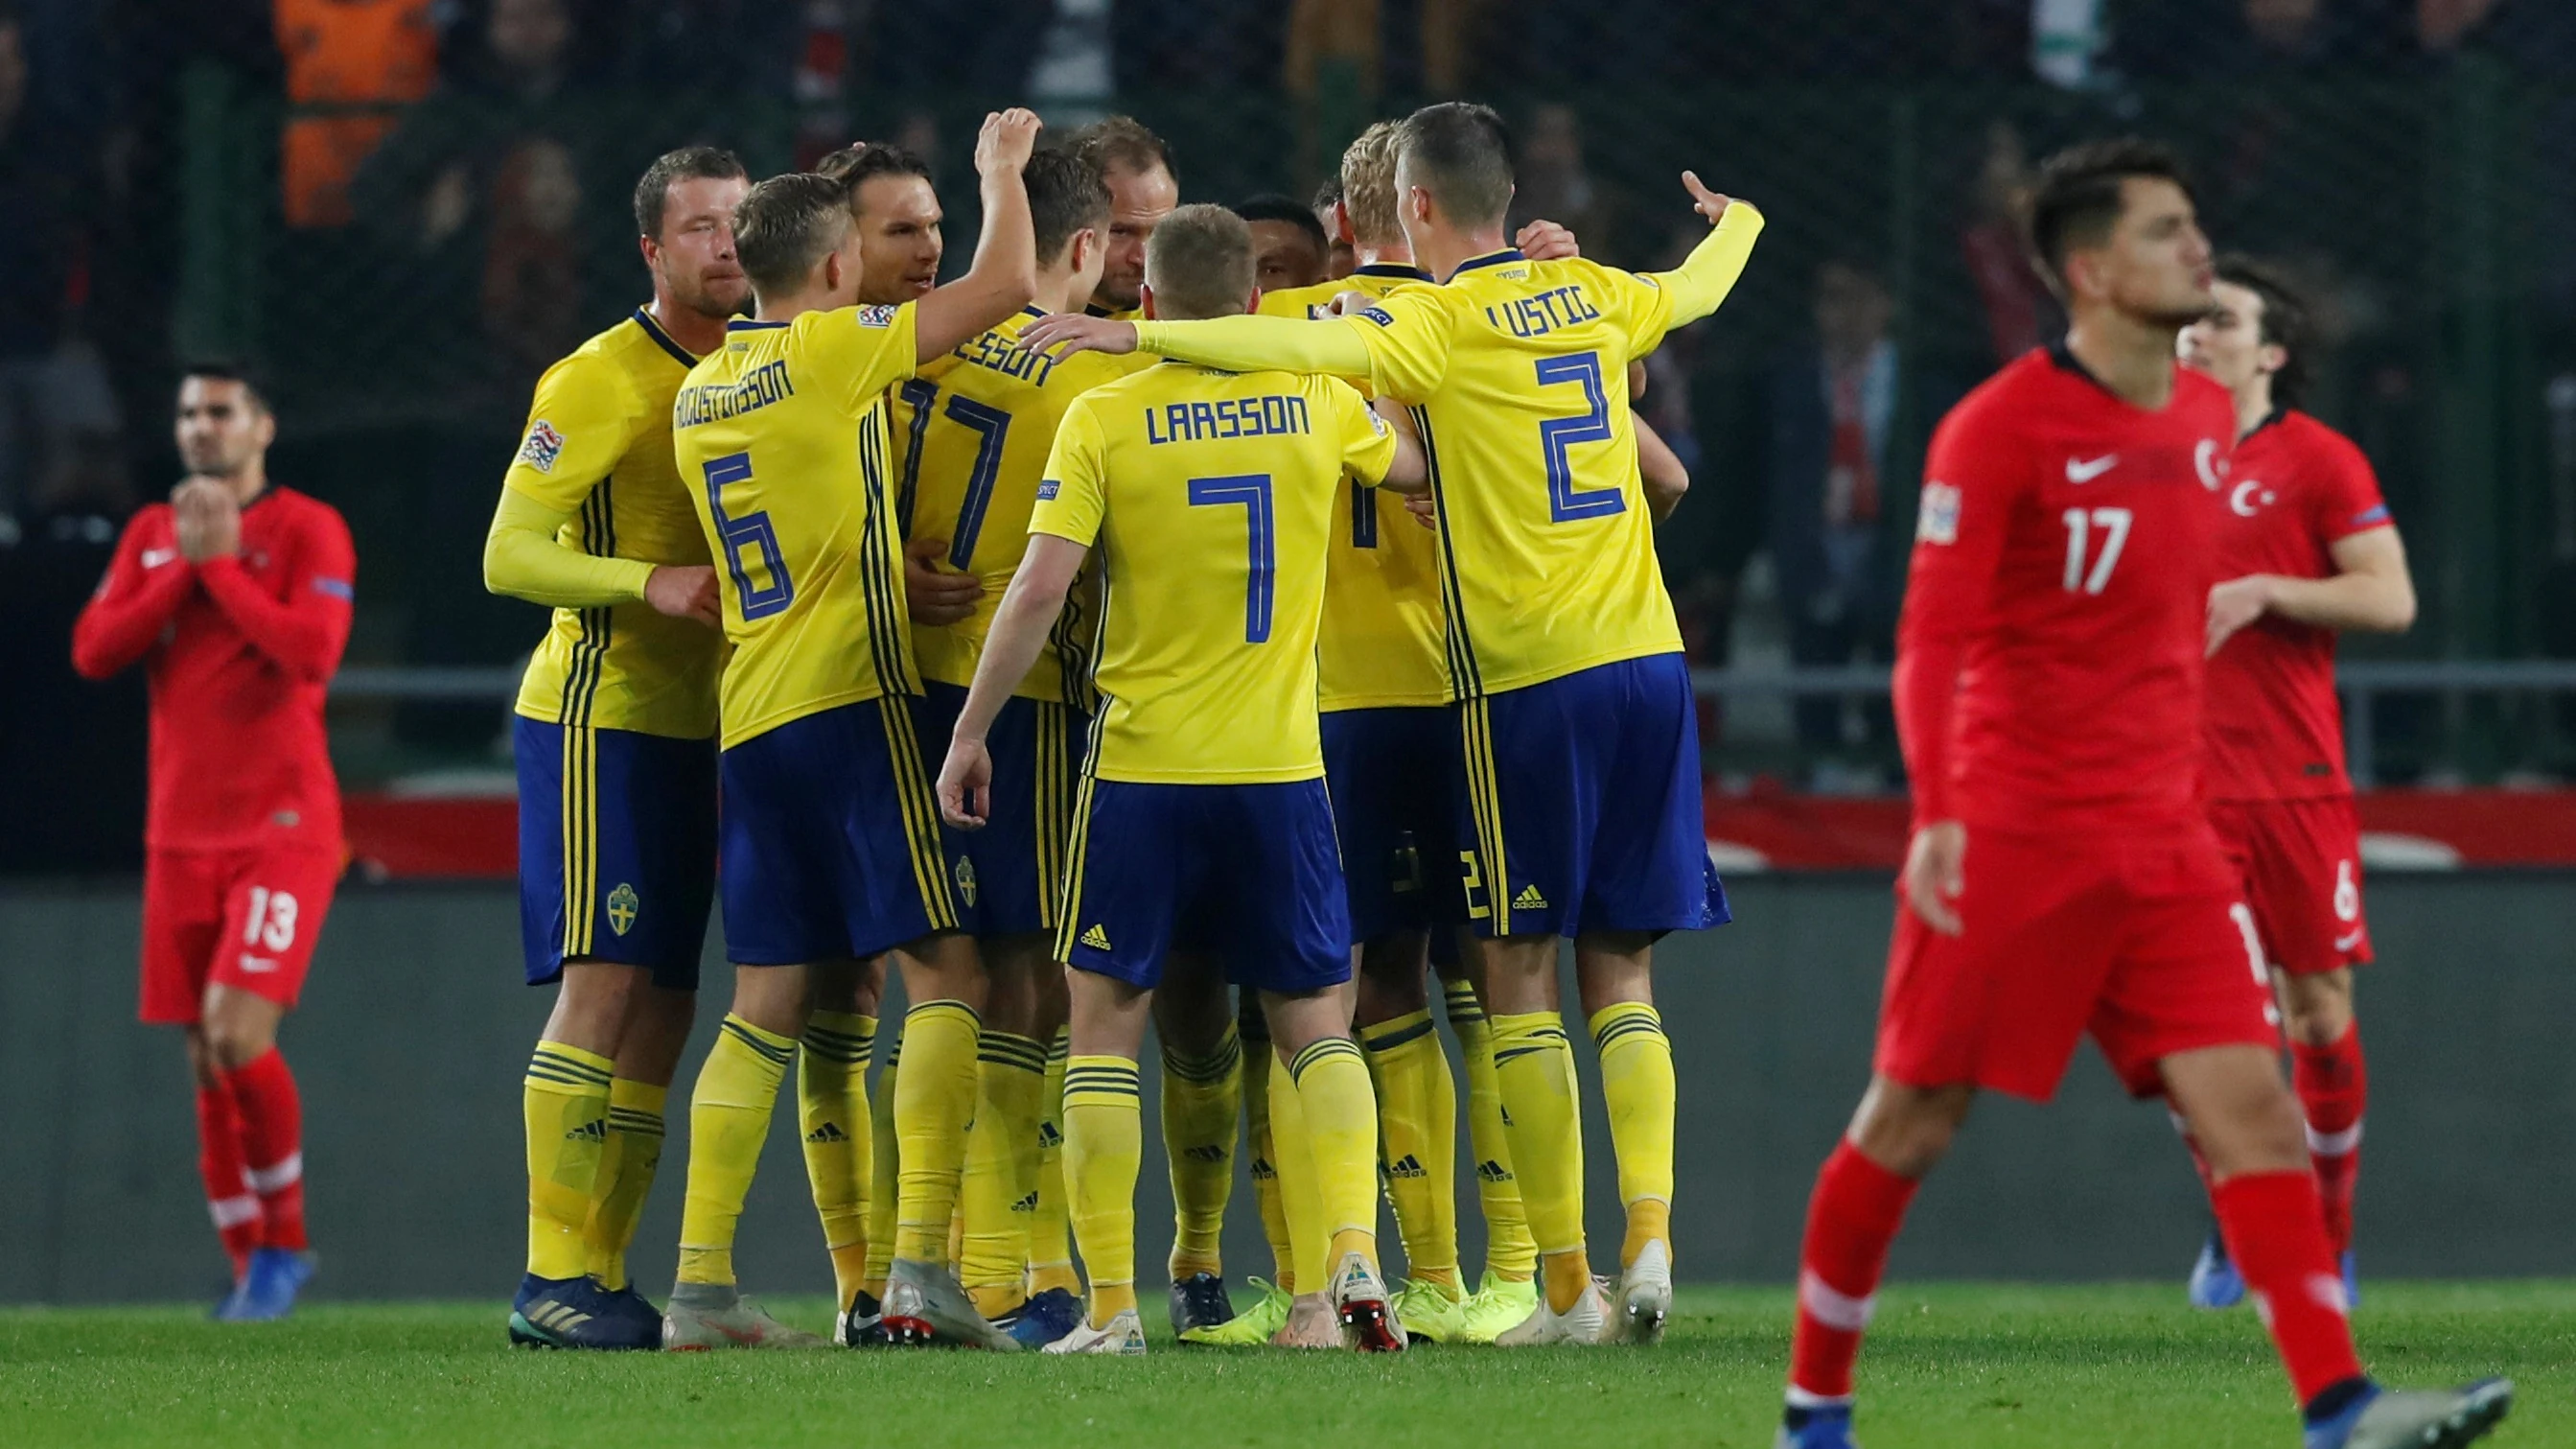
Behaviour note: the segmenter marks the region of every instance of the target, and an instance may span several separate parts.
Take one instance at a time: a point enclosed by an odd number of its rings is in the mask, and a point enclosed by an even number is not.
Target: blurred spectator
[[[1979,299],[1995,363],[2005,363],[2041,344],[2044,318],[2053,322],[2053,305],[2028,256],[2022,218],[2029,187],[2030,170],[2021,136],[2010,122],[1999,119],[1988,123],[1985,154],[1973,187],[1974,210],[1960,232],[1960,244]]]
[[[786,0],[593,0],[576,18],[580,32],[612,37],[620,53],[613,66],[616,79],[622,84],[662,94],[713,91],[777,96],[786,91],[799,67],[821,59],[838,79],[847,60],[846,11],[851,8],[840,0],[812,0],[802,5]],[[818,57],[813,47],[823,44],[827,52]]]
[[[1922,389],[1907,376],[1890,332],[1894,305],[1883,277],[1867,264],[1838,258],[1815,269],[1812,299],[1813,339],[1792,350],[1773,375],[1770,406],[1768,540],[1794,665],[1835,666],[1891,660],[1902,542],[1893,535],[1891,493],[1907,489],[1908,458],[1895,432],[1908,392]],[[1845,698],[1821,696],[1798,699],[1794,711],[1799,742],[1814,756],[1831,757],[1852,742],[1884,746],[1890,729],[1883,701],[1864,709],[1857,741],[1847,735]]]
[[[1514,231],[1531,219],[1546,218],[1572,229],[1588,257],[1610,261],[1615,255],[1611,208],[1587,165],[1579,115],[1570,105],[1552,103],[1537,106],[1521,139],[1516,165],[1517,187],[1510,214],[1510,228]]]
[[[14,824],[0,835],[0,874],[132,872],[141,866],[147,709],[143,673],[131,670],[102,686],[81,680],[71,668],[69,640],[73,623],[106,570],[131,503],[111,453],[87,447],[31,498],[23,532],[14,542],[0,541],[0,660],[0,678],[7,678],[9,706],[0,712],[0,818]]]
[[[27,26],[12,9],[0,8],[0,531],[14,515],[60,485],[78,450],[115,434],[118,414],[99,354],[75,325],[89,284],[90,213],[103,186],[85,144],[29,105],[32,80]]]
[[[485,330],[512,376],[512,392],[532,387],[538,375],[581,343],[588,331],[581,311],[581,257],[576,225],[583,196],[570,151],[553,139],[533,138],[515,147],[502,162],[492,190],[492,221],[482,285],[482,314]]]
[[[394,127],[398,109],[426,97],[437,79],[438,38],[433,15],[438,0],[273,0],[277,42],[284,58],[287,98],[292,105],[330,108],[329,113],[292,115],[285,125],[282,142],[283,206],[288,226],[341,226],[353,219],[347,187],[363,161]]]
[[[953,92],[968,97],[1018,97],[1027,81],[1049,22],[1057,7],[1056,0],[944,0],[935,4],[883,3],[852,6],[865,15],[867,70],[873,88],[920,94]],[[1224,12],[1237,7],[1201,5],[1193,7]],[[1136,7],[1118,3],[1113,15]],[[1092,4],[1108,8],[1108,0],[1091,0]],[[768,0],[784,9],[783,0]]]

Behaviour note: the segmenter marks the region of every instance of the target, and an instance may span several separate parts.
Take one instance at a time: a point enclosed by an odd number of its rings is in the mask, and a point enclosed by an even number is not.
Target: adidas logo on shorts
[[[1082,933],[1079,944],[1098,950],[1113,950],[1109,939],[1100,925],[1094,924]]]
[[[1512,908],[1518,910],[1535,910],[1547,908],[1548,903],[1544,897],[1537,889],[1533,883],[1523,887],[1512,903]]]

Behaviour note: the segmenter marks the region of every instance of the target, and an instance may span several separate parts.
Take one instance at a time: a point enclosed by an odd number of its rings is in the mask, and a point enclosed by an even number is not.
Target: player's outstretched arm
[[[138,514],[127,526],[107,572],[75,623],[72,639],[72,661],[77,672],[88,680],[106,680],[142,658],[153,646],[195,584],[194,570],[179,558],[168,558],[147,569],[142,562],[145,514]]]
[[[1086,546],[1051,534],[1036,533],[1001,601],[953,735],[937,784],[938,803],[949,824],[966,829],[980,828],[989,817],[990,760],[985,741],[993,720],[1042,652],[1069,589],[1090,551]]]
[[[1138,350],[1181,361],[1232,371],[1276,370],[1347,377],[1369,377],[1372,364],[1368,348],[1349,327],[1337,321],[1244,315],[1222,318],[1167,322],[1132,322],[1059,314],[1032,323],[1021,333],[1023,349],[1057,357],[1088,350],[1117,355]]]
[[[335,514],[326,514],[297,541],[285,597],[274,597],[244,570],[235,551],[225,551],[201,561],[197,572],[209,595],[255,647],[290,674],[310,683],[327,682],[337,668],[349,634],[353,610],[354,548],[344,522]]]
[[[489,592],[551,607],[592,608],[642,600],[666,615],[695,618],[714,627],[722,624],[713,566],[658,566],[642,560],[591,555],[560,542],[560,530],[576,510],[563,509],[505,485],[487,537],[483,557],[484,581]]]
[[[1032,301],[1037,283],[1034,236],[1023,173],[1041,125],[1034,112],[1016,108],[987,116],[974,153],[984,218],[973,263],[966,275],[931,292],[916,304],[917,362],[927,362],[1001,322]]]
[[[1683,183],[1694,199],[1694,208],[1712,223],[1711,233],[1697,245],[1679,268],[1653,276],[1671,300],[1670,328],[1681,326],[1712,313],[1722,303],[1744,270],[1766,218],[1752,205],[1708,190],[1692,171],[1683,172]]]
[[[2324,580],[2253,574],[2214,585],[2207,603],[2207,653],[2214,655],[2232,634],[2269,614],[2323,629],[2402,633],[2415,621],[2417,601],[2402,541],[2394,526],[2375,528],[2336,540],[2328,549],[2338,572]]]
[[[1650,513],[1657,524],[1667,521],[1677,509],[1690,487],[1690,477],[1684,463],[1641,416],[1633,419],[1638,452],[1641,479]]]

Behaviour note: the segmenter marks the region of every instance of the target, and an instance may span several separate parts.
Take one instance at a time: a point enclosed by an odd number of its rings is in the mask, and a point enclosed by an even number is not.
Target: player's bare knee
[[[1516,937],[1482,941],[1483,973],[1482,993],[1490,1014],[1517,1014],[1555,1010],[1558,1006],[1557,937],[1542,937]]]
[[[2354,1018],[2351,972],[2347,969],[2306,975],[2284,975],[2280,994],[2286,1036],[2296,1045],[2321,1048],[2333,1045],[2351,1028]]]
[[[1603,932],[1583,934],[1576,943],[1577,982],[1583,1010],[1588,1017],[1612,1005],[1631,1002],[1651,1004],[1653,999],[1651,969],[1652,937],[1636,932]]]
[[[544,1039],[600,1054],[615,1055],[643,973],[639,968],[607,962],[574,961],[565,963],[555,1001],[544,1032]]]
[[[1429,1009],[1427,940],[1420,932],[1401,932],[1366,943],[1357,953],[1355,1020],[1362,1025],[1371,1025]]]
[[[205,1054],[217,1071],[228,1072],[239,1070],[265,1055],[274,1045],[273,1028],[264,1022],[233,1017],[218,1017],[208,1020],[205,1029]]]
[[[960,932],[943,932],[908,944],[894,953],[903,976],[908,999],[915,1004],[936,1000],[958,1001],[981,1014],[989,997],[989,980],[973,937]]]
[[[801,1036],[809,1008],[808,966],[736,965],[731,1014],[754,1026],[774,1034],[792,1037]]]
[[[220,1084],[220,1070],[201,1025],[191,1025],[186,1028],[183,1040],[192,1074],[198,1086],[212,1089]]]
[[[1962,1085],[1927,1090],[1876,1077],[1864,1097],[1847,1132],[1848,1139],[1865,1157],[1901,1177],[1918,1179],[1928,1174],[1948,1153],[1974,1102],[1973,1088]]]

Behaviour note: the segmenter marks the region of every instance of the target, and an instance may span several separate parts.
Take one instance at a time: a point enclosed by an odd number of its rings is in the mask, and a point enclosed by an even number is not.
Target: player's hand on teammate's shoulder
[[[1023,169],[1033,153],[1042,123],[1034,112],[1023,108],[1013,108],[988,114],[979,133],[975,154],[975,166],[979,175],[992,175],[998,170],[1017,171]]]
[[[978,577],[968,573],[939,571],[935,561],[948,551],[948,540],[925,537],[909,540],[904,549],[907,610],[913,624],[936,627],[957,623],[971,617],[984,589]]]
[[[1337,318],[1354,316],[1376,305],[1378,299],[1367,293],[1356,290],[1345,290],[1335,294],[1326,305],[1326,315]]]
[[[1713,226],[1717,224],[1730,206],[1749,206],[1752,204],[1709,190],[1694,172],[1686,169],[1682,174],[1683,184],[1694,200],[1694,208]]]
[[[1962,934],[1963,926],[1956,904],[1963,888],[1963,863],[1968,844],[1966,826],[1955,819],[1925,824],[1913,833],[1901,879],[1906,906],[1937,933],[1955,937]]]
[[[644,601],[659,613],[670,617],[694,619],[711,627],[722,627],[721,599],[713,567],[708,565],[660,565],[648,575],[644,591]]]
[[[981,738],[953,737],[936,785],[936,795],[943,817],[955,828],[971,830],[981,828],[988,819],[989,792],[993,771],[989,750]]]
[[[2249,575],[2221,582],[2212,587],[2206,603],[2206,637],[2205,656],[2214,656],[2233,634],[2260,619],[2272,606],[2274,578],[2267,575]]]
[[[190,563],[202,563],[212,558],[233,555],[239,548],[240,511],[228,487],[217,479],[191,477],[173,490],[171,500],[175,515],[176,541],[182,556]]]
[[[1109,355],[1122,355],[1136,351],[1137,333],[1133,323],[1072,313],[1056,313],[1031,323],[1020,335],[1021,351],[1062,358],[1083,351],[1094,351]]]
[[[1513,244],[1530,261],[1544,261],[1580,259],[1581,253],[1578,239],[1569,228],[1546,219],[1534,219],[1522,226]]]

